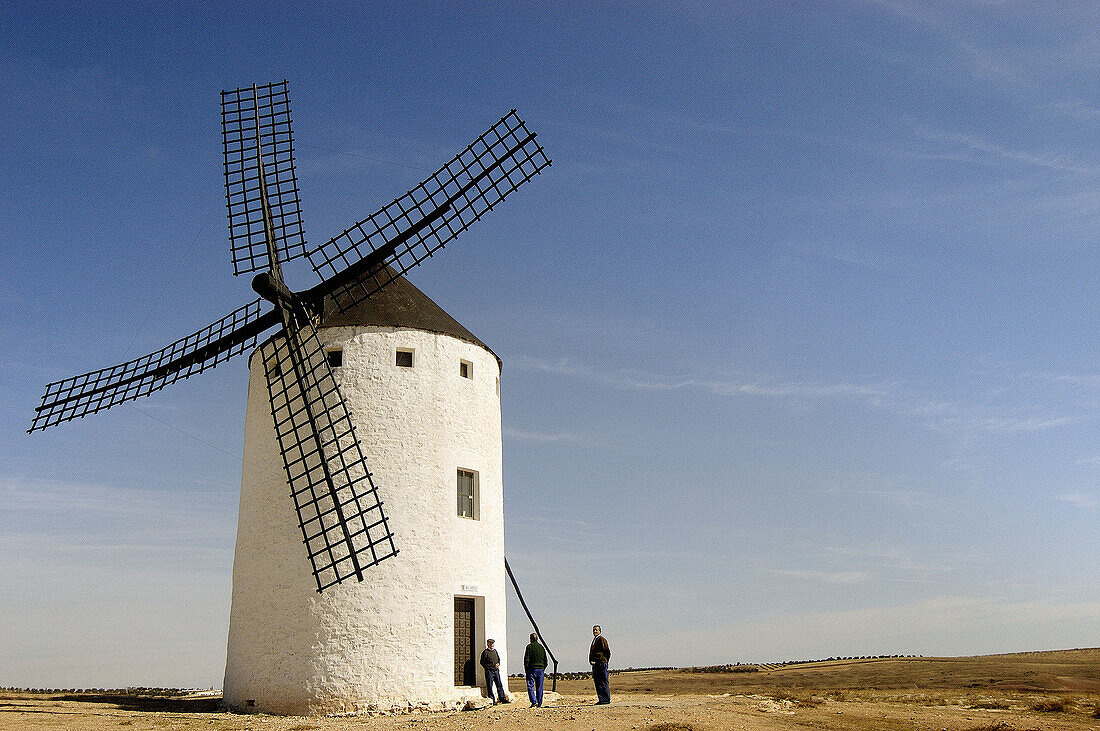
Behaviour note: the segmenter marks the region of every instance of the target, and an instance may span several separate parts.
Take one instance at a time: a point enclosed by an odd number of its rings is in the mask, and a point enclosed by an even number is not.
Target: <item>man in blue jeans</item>
[[[542,707],[545,669],[547,665],[547,657],[545,649],[538,641],[537,633],[531,633],[529,644],[526,648],[524,658],[524,667],[529,698],[532,707]]]
[[[499,654],[494,647],[495,641],[488,638],[486,642],[487,648],[481,653],[480,663],[484,669],[486,680],[486,687],[488,698],[494,703],[510,703],[503,687],[499,668],[500,664]],[[494,698],[494,685],[497,692]]]
[[[606,705],[610,703],[608,664],[611,654],[607,641],[602,636],[602,630],[599,625],[595,625],[592,630],[594,639],[590,648],[590,663],[592,667],[592,675],[598,698],[597,705]]]

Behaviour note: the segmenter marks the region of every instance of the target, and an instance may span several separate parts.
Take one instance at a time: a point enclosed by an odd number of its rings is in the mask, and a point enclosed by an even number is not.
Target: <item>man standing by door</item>
[[[608,643],[602,635],[602,631],[600,625],[595,625],[592,630],[594,638],[590,648],[589,660],[592,667],[592,675],[598,698],[597,705],[605,705],[610,703],[608,664],[611,654]]]
[[[500,659],[499,654],[494,648],[495,640],[487,638],[486,649],[481,653],[480,663],[484,669],[486,680],[486,687],[488,698],[495,703],[509,703],[502,684],[500,673]],[[494,697],[494,684],[497,691],[497,697]]]
[[[524,658],[524,667],[529,698],[532,707],[542,707],[543,701],[544,675],[547,664],[547,657],[545,649],[538,641],[537,633],[530,633],[530,643],[526,648]]]

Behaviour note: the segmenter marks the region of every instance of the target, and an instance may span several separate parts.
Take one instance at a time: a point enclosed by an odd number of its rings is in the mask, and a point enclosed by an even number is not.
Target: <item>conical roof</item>
[[[320,327],[363,326],[376,326],[412,328],[447,335],[478,345],[493,354],[500,364],[500,358],[485,344],[403,276],[398,276],[383,289],[344,312],[340,312],[331,297],[326,297]]]

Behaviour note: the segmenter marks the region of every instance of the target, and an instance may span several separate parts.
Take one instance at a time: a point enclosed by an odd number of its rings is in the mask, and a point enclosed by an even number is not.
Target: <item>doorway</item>
[[[454,623],[454,658],[455,686],[476,686],[475,662],[474,658],[475,648],[474,640],[475,636],[475,603],[473,599],[456,597],[454,601],[455,610]]]

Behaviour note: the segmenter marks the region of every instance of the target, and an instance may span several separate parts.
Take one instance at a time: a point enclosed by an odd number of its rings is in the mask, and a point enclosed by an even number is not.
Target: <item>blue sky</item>
[[[252,298],[246,279],[230,277],[222,183],[218,91],[254,82],[290,80],[306,236],[318,244],[414,185],[513,106],[538,134],[555,164],[410,278],[503,357],[507,555],[563,669],[584,669],[590,624],[603,624],[619,667],[744,662],[871,654],[950,655],[1100,645],[1100,371],[1096,363],[1100,132],[1100,4],[887,2],[543,4],[235,4],[225,11],[185,2],[155,9],[116,3],[5,3],[0,129],[6,142],[0,174],[0,601],[0,685],[59,686],[141,685],[219,686],[223,673],[247,372],[241,359],[127,406],[30,436],[24,433],[46,382],[141,355],[205,325]],[[513,600],[508,640],[519,647],[529,629]],[[311,282],[302,267],[287,272],[292,285]]]

